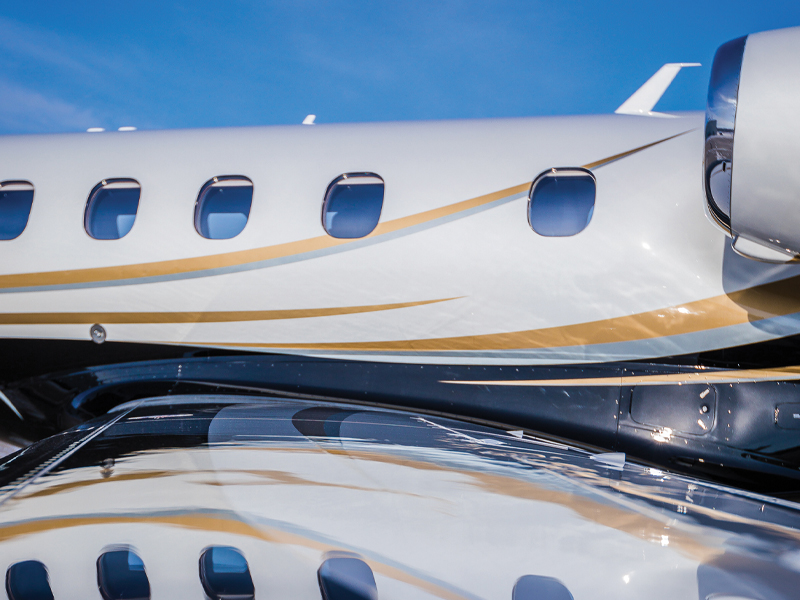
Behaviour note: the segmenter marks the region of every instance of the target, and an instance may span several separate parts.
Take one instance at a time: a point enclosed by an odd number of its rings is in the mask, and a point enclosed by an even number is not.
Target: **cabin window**
[[[372,232],[378,224],[382,209],[384,196],[384,180],[374,173],[351,173],[342,175],[331,182],[327,189],[323,206],[322,223],[325,230],[331,237],[348,239],[364,237]]]
[[[514,586],[512,593],[512,600],[573,600],[573,596],[565,586],[557,579],[545,576],[531,575],[525,575],[518,579]]]
[[[537,177],[532,184],[529,196],[528,211],[529,224],[535,232],[543,236],[554,237],[572,236],[584,230],[591,220],[595,204],[596,184],[594,176],[588,170],[580,168],[561,168],[548,170]]]
[[[354,557],[335,557],[325,560],[318,570],[318,579],[323,600],[378,600],[378,593],[373,573],[370,567],[361,559]]]
[[[195,228],[200,235],[208,239],[230,239],[240,234],[248,221],[252,202],[253,190],[253,184],[251,180],[242,176],[219,176],[210,180],[202,187],[197,200],[195,210]]]
[[[32,205],[34,194],[34,186],[27,181],[5,181],[0,183],[0,240],[12,240],[19,236],[27,225]]]
[[[200,559],[200,575],[202,584],[207,596],[212,600],[223,600],[233,598],[240,600],[254,599],[254,587],[247,561],[240,551],[232,547],[217,546],[206,549]]]
[[[6,589],[9,600],[53,600],[54,596],[50,587],[48,574],[45,565],[38,561],[31,560],[19,562],[9,567],[6,576]]]
[[[141,190],[139,183],[134,179],[109,179],[101,181],[92,191],[87,202],[84,223],[86,232],[94,239],[103,240],[113,240],[120,239],[129,233],[134,224],[138,208]]]
[[[116,550],[104,553],[98,558],[97,565],[99,588],[104,600],[148,600],[150,596],[150,588],[143,562],[137,554],[129,550]]]

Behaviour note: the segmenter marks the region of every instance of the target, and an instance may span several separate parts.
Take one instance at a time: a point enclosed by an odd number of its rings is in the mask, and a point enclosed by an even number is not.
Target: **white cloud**
[[[23,132],[81,131],[99,122],[91,110],[73,105],[58,98],[46,96],[39,92],[0,78],[0,130],[8,133]]]

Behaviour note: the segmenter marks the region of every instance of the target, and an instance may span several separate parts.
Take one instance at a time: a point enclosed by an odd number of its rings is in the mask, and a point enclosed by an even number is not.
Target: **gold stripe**
[[[114,281],[181,274],[235,266],[275,259],[284,258],[352,243],[358,240],[338,239],[326,235],[283,244],[220,254],[139,264],[31,273],[0,275],[0,289],[88,283],[106,281]],[[506,197],[527,191],[532,182],[526,182],[508,188],[449,205],[381,223],[366,238],[372,238],[426,223],[488,204]],[[587,164],[583,168],[592,169],[633,154],[693,131],[689,130],[628,151]]]
[[[0,313],[0,325],[43,325],[106,324],[141,324],[206,323],[262,321],[320,317],[355,314],[399,309],[426,305],[458,299],[457,297],[422,301],[377,305],[308,309],[249,311],[148,312],[44,313]]]
[[[721,371],[705,373],[701,372],[652,375],[591,378],[555,379],[533,380],[494,380],[472,381],[456,381],[442,380],[438,383],[465,385],[519,386],[524,387],[552,387],[650,385],[713,384],[795,380],[800,379],[800,365],[782,368],[757,370],[758,369]]]
[[[292,344],[234,343],[211,343],[203,345],[309,350],[434,352],[490,350],[515,350],[583,346],[644,340],[712,330],[800,312],[800,275],[780,281],[764,284],[736,292],[665,308],[619,317],[569,325],[514,332],[427,339],[339,343],[296,343]]]
[[[303,240],[248,250],[191,258],[130,265],[7,275],[0,276],[0,288],[30,287],[112,281],[179,274],[235,266],[274,259],[283,258],[351,243],[359,240],[339,239],[325,235]],[[525,192],[531,184],[526,183],[439,208],[381,223],[366,238],[373,238],[478,207],[517,193]]]
[[[643,146],[621,153],[584,165],[582,168],[589,169],[594,169],[609,163],[626,157],[667,141],[681,136],[696,130],[697,129],[692,129]]]

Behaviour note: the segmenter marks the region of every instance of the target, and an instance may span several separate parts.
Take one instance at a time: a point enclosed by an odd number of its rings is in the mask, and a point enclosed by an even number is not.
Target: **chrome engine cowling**
[[[750,35],[724,44],[717,51],[712,69],[706,118],[704,164],[704,180],[708,212],[715,221],[732,236],[734,249],[745,255],[762,260],[791,260],[800,254],[800,169],[796,166],[800,156],[800,26]]]

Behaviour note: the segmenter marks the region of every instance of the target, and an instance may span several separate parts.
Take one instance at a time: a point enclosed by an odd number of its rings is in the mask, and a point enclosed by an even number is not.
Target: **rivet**
[[[102,344],[106,339],[107,333],[103,326],[99,324],[94,324],[90,329],[90,334],[92,341],[98,344]]]

